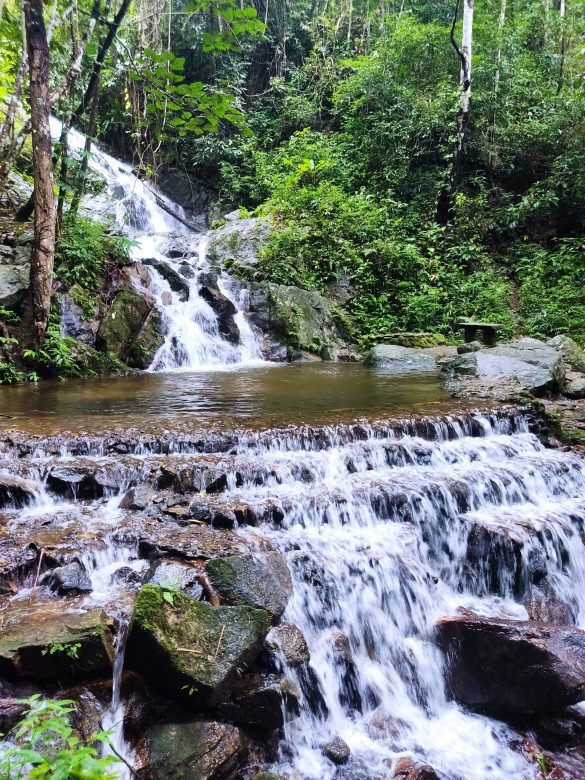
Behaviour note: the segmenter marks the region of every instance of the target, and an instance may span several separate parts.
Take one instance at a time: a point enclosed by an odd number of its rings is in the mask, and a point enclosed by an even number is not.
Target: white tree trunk
[[[471,96],[472,49],[473,37],[473,28],[474,0],[464,0],[463,9],[462,38],[461,52],[463,61],[462,62],[460,75],[461,95],[461,110],[463,115],[467,115],[469,111]]]

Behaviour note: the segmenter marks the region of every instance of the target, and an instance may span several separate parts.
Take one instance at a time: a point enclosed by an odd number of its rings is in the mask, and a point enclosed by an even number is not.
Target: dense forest
[[[83,304],[97,294],[104,264],[128,255],[129,242],[83,212],[83,195],[102,186],[86,164],[94,141],[134,166],[143,178],[165,185],[177,173],[212,199],[216,226],[230,209],[269,217],[276,229],[262,250],[261,279],[327,293],[330,284],[342,281],[350,291],[344,313],[356,342],[390,331],[427,331],[455,339],[458,319],[469,317],[502,323],[505,335],[553,336],[561,330],[585,340],[585,7],[582,0],[457,0],[410,3],[381,0],[72,0],[1,1],[0,54],[2,234],[9,243],[24,230],[35,229],[30,291],[25,303],[0,309],[4,382],[76,366],[71,346],[60,337],[52,289],[75,284]],[[86,133],[85,153],[73,155],[67,145],[70,127]],[[13,195],[17,181],[34,185],[33,193],[23,204]],[[60,135],[50,138],[49,115],[60,118]]]

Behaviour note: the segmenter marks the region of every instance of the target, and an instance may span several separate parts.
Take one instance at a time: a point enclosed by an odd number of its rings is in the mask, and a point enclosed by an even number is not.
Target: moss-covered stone
[[[98,348],[105,352],[111,353],[122,361],[146,320],[152,308],[147,300],[132,290],[123,290],[118,292],[106,314],[99,328],[96,341]]]
[[[133,616],[133,627],[128,641],[127,662],[141,672],[151,684],[167,695],[179,697],[195,707],[216,703],[224,700],[234,679],[254,660],[270,627],[270,615],[267,611],[245,606],[214,608],[207,603],[197,601],[184,594],[153,585],[145,585],[138,594]]]
[[[36,681],[62,680],[90,676],[99,672],[107,672],[111,669],[113,656],[112,627],[101,610],[63,614],[62,604],[55,602],[58,608],[52,609],[46,604],[14,603],[5,614],[3,630],[0,636],[0,676],[10,679],[28,679]]]
[[[234,771],[247,754],[247,747],[243,734],[234,726],[213,721],[198,721],[190,723],[166,724],[154,726],[148,729],[141,741],[139,752],[147,757],[145,763],[140,772],[140,776],[148,780],[215,780],[220,777],[237,777]]]
[[[162,331],[162,317],[160,311],[153,307],[146,318],[146,319],[127,350],[125,354],[125,362],[133,368],[144,369],[148,368],[154,358],[155,354],[164,342],[164,337]]]
[[[272,772],[266,771],[261,771],[255,775],[254,780],[283,780],[283,777]]]
[[[209,560],[206,565],[208,574],[213,585],[225,603],[232,605],[248,605],[267,610],[273,617],[278,618],[283,614],[292,592],[292,582],[286,561],[279,553],[271,552],[261,554],[226,557]]]

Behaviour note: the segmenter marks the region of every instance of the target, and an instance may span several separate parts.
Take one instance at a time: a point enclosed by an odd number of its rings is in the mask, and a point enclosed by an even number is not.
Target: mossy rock
[[[447,344],[447,340],[442,334],[436,333],[406,332],[397,332],[393,333],[382,334],[369,338],[369,343],[373,343],[395,345],[410,348],[429,348],[437,346],[442,346]]]
[[[270,552],[253,555],[246,555],[212,559],[207,562],[206,569],[212,583],[225,603],[232,605],[248,605],[267,610],[273,617],[278,618],[282,615],[292,594],[292,581],[286,561],[280,553]]]
[[[124,360],[126,354],[134,342],[151,311],[152,307],[147,300],[132,290],[123,290],[118,292],[100,325],[97,336],[96,344],[100,350],[111,353],[119,359]]]
[[[214,608],[207,603],[197,601],[184,594],[150,584],[143,587],[138,594],[133,615],[133,627],[128,641],[127,663],[141,672],[150,683],[166,695],[181,698],[194,708],[224,701],[231,685],[256,657],[270,628],[270,615],[267,611],[246,606]]]
[[[284,780],[282,776],[268,771],[261,771],[255,775],[254,780]]]
[[[62,605],[56,603],[59,609],[50,609],[45,603],[39,606],[15,603],[4,616],[4,625],[0,640],[0,676],[13,680],[26,679],[41,682],[77,679],[105,672],[109,673],[112,667],[113,653],[112,626],[101,609],[78,613],[63,613]]]
[[[133,368],[144,369],[148,368],[152,362],[158,349],[164,344],[164,337],[162,331],[162,317],[160,312],[156,308],[152,308],[143,324],[125,353],[124,358],[126,363]]]

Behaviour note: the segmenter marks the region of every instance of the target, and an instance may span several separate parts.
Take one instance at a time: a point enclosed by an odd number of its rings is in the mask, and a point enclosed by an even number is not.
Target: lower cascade
[[[1,695],[12,700],[31,687],[51,690],[56,673],[61,691],[92,711],[102,711],[98,724],[112,731],[113,751],[124,760],[119,777],[255,778],[261,770],[291,780],[418,778],[538,778],[555,769],[554,777],[584,777],[585,762],[569,741],[585,724],[585,634],[579,629],[585,622],[585,463],[580,454],[550,445],[541,422],[529,411],[513,409],[454,413],[446,416],[227,432],[37,438],[15,433],[0,440],[2,635],[0,642]],[[75,642],[76,652],[68,658],[41,651]]]

